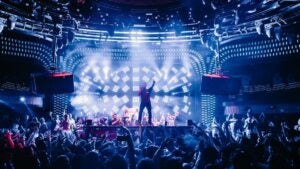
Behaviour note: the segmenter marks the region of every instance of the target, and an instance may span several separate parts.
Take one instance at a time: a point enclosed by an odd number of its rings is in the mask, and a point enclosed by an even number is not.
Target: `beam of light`
[[[164,80],[167,80],[168,78],[168,72],[169,72],[167,68],[164,68],[163,70],[164,76]]]
[[[106,66],[103,68],[103,72],[105,76],[106,81],[108,79],[108,75],[110,68]]]

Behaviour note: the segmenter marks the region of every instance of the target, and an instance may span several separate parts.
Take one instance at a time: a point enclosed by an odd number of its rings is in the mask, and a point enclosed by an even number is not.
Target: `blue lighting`
[[[18,99],[22,102],[25,103],[26,99],[24,96],[22,96]]]

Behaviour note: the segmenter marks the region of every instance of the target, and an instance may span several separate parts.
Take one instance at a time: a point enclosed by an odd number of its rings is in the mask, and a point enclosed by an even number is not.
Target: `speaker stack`
[[[203,94],[218,95],[233,95],[238,94],[241,88],[241,79],[232,77],[215,74],[206,74],[202,76],[201,91]]]
[[[59,94],[70,93],[74,92],[74,85],[73,78],[73,74],[65,72],[61,72],[59,73],[50,73],[52,74],[39,73],[31,74],[32,90],[34,93],[39,94]]]

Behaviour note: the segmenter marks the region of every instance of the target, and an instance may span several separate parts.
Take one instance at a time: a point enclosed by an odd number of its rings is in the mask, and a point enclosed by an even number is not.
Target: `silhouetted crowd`
[[[162,125],[158,131],[150,126],[145,128],[142,133],[140,129],[133,131],[123,126],[119,127],[116,137],[109,137],[109,133],[104,133],[102,137],[89,134],[85,134],[85,126],[79,125],[84,123],[78,120],[74,120],[70,114],[65,114],[61,117],[57,116],[48,118],[27,117],[14,123],[10,129],[1,129],[0,142],[0,164],[2,169],[116,169],[300,169],[300,120],[292,119],[293,125],[286,121],[275,122],[269,119],[263,114],[255,117],[250,108],[244,117],[238,117],[234,114],[228,115],[222,124],[215,117],[209,126],[192,123],[187,130],[175,132],[167,132]],[[78,134],[78,130],[81,130],[81,134]]]

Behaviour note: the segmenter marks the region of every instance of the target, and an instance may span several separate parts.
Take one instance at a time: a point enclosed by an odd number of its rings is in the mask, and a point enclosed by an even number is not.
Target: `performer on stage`
[[[148,114],[148,121],[149,125],[152,125],[152,114],[151,110],[152,108],[151,106],[150,95],[152,91],[155,84],[155,82],[154,80],[152,85],[149,89],[145,88],[147,87],[147,83],[145,81],[140,88],[138,93],[140,97],[141,102],[140,105],[139,111],[138,122],[139,126],[141,124],[142,114],[145,107],[147,108]]]

